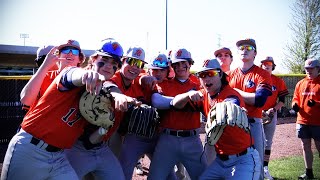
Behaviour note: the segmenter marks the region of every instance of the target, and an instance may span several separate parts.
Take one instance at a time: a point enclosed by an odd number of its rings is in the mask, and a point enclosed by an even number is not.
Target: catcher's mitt
[[[228,101],[226,102],[217,103],[214,107],[213,106],[210,110],[208,116],[207,123],[205,127],[205,128],[207,135],[207,141],[210,145],[214,145],[219,139],[221,136],[226,125],[235,126],[235,125],[247,131],[251,130],[250,129],[245,109],[244,109],[237,105]]]
[[[159,116],[156,108],[149,106],[145,104],[143,104],[139,106],[132,106],[126,113],[125,118],[121,123],[119,130],[120,128],[120,133],[124,134],[125,133],[134,134],[142,137],[149,138],[153,138],[157,130],[159,123]]]
[[[79,107],[81,115],[90,123],[94,125],[103,127],[107,130],[113,126],[115,119],[114,113],[114,109],[112,106],[111,95],[106,89],[108,88],[102,88],[99,95],[93,95],[88,92],[84,92],[80,98]]]
[[[269,114],[265,111],[262,111],[262,124],[265,125],[271,123],[274,115],[273,114]]]

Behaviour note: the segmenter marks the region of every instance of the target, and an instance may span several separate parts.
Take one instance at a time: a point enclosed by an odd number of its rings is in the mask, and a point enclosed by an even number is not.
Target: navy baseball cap
[[[240,40],[236,43],[237,48],[238,47],[244,44],[247,44],[252,46],[256,49],[254,50],[257,51],[256,44],[255,40],[250,38],[246,38],[248,39]]]
[[[307,68],[309,68],[320,67],[320,63],[319,60],[313,59],[307,59],[305,62],[305,63],[304,67]]]

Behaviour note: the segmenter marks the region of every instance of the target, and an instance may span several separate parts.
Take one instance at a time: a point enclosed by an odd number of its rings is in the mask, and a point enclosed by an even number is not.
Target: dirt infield
[[[302,155],[302,152],[301,148],[300,141],[296,136],[295,127],[295,118],[290,117],[292,118],[279,118],[277,127],[276,128],[273,145],[272,149],[271,160],[294,155]],[[148,169],[150,161],[149,162],[148,158],[144,158],[143,161],[143,166],[145,171],[144,175],[138,175],[134,174],[133,180],[142,180],[147,178]],[[204,140],[205,135],[204,134],[200,134],[201,139]],[[314,144],[315,143],[312,143],[312,147],[314,151],[316,150]],[[1,162],[0,165],[0,169],[2,165],[2,163]]]

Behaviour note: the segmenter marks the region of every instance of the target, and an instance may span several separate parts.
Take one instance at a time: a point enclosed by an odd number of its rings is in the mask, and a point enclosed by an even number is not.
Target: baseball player
[[[108,179],[115,178],[120,180],[124,179],[123,171],[121,166],[117,158],[113,153],[105,141],[97,143],[90,141],[90,135],[100,127],[90,125],[86,126],[84,132],[73,146],[71,149],[66,150],[67,157],[78,176],[79,179],[81,179],[90,172],[95,178],[100,179]],[[121,60],[123,53],[122,46],[115,40],[111,38],[102,41],[102,45],[90,57],[88,64],[85,68],[102,74],[107,74],[104,76],[111,77],[121,66]],[[100,134],[106,136],[101,138],[108,139],[111,135],[113,133],[108,131],[106,135]],[[118,125],[120,123],[114,122]]]
[[[137,99],[142,102],[146,102],[145,98],[144,93],[141,86],[139,81],[140,79],[139,75],[143,70],[144,66],[146,63],[144,60],[145,55],[144,50],[140,47],[130,47],[127,52],[122,59],[123,64],[120,70],[116,72],[114,76],[112,77],[110,81],[117,85],[123,94]],[[120,128],[120,132],[116,130],[116,131],[111,137],[108,143],[111,149],[118,159],[120,154],[123,140],[121,129]],[[122,120],[124,118],[124,114],[115,117]]]
[[[304,79],[299,81],[296,85],[292,102],[292,106],[296,113],[297,111],[297,118],[296,125],[297,135],[301,140],[302,147],[305,166],[305,173],[298,177],[298,179],[314,179],[313,170],[313,153],[311,147],[311,139],[314,139],[315,146],[320,154],[320,119],[319,121],[320,113],[320,74],[319,76],[320,68],[320,64],[319,60],[313,59],[309,59],[305,61],[304,67],[307,75]]]
[[[230,70],[231,62],[232,64],[233,58],[232,53],[230,49],[226,47],[221,47],[213,52],[220,65],[223,72],[226,72]],[[216,158],[216,154],[214,146],[210,146],[207,142],[206,144],[205,148],[205,152],[207,159],[208,164],[212,164],[210,163]]]
[[[231,125],[225,126],[221,135],[221,136],[214,145],[218,157],[212,162],[199,179],[258,179],[260,175],[261,163],[258,153],[253,146],[253,140],[247,130],[249,129],[243,128],[246,123],[248,128],[249,126],[246,117],[237,119],[237,116],[231,120],[239,120],[241,124],[237,125]],[[229,102],[233,104],[237,104],[241,112],[245,114],[246,112],[239,107],[244,105],[244,101],[240,94],[229,86],[225,73],[221,69],[219,62],[215,59],[213,59],[204,61],[203,67],[196,73],[200,79],[203,89],[196,91],[191,91],[175,96],[173,103],[174,107],[180,109],[188,107],[194,110],[202,110],[209,121],[213,120],[211,116],[218,118],[219,114],[225,113],[225,111],[220,111],[216,110],[215,115],[209,114],[212,108],[222,102]]]
[[[245,107],[248,111],[248,116],[251,127],[251,133],[254,139],[255,144],[254,145],[258,152],[262,163],[264,158],[265,136],[263,131],[262,120],[262,108],[266,101],[268,97],[272,94],[271,85],[271,78],[268,72],[267,72],[254,64],[254,60],[257,53],[257,49],[256,44],[254,39],[246,39],[244,40],[239,40],[236,44],[238,48],[238,52],[240,56],[241,62],[240,67],[233,70],[229,71],[229,85],[233,88],[238,91],[243,98],[245,102]],[[263,180],[263,174],[261,173],[260,179]]]
[[[153,137],[147,137],[139,135],[134,132],[129,132],[124,135],[124,139],[120,154],[119,159],[121,163],[126,179],[131,180],[134,168],[139,158],[146,153],[151,160],[154,150],[154,149],[158,139],[158,133],[157,131]],[[154,59],[147,67],[149,72],[152,77],[156,78],[158,83],[164,81],[168,75],[169,71],[169,64],[167,58],[164,54],[158,54]],[[133,56],[144,62],[145,62],[144,58],[144,54],[140,57],[134,55],[136,51],[140,50],[137,48],[133,48],[133,52],[128,54],[126,57],[128,58]],[[151,89],[144,88],[143,92],[144,94],[145,100],[149,99],[149,102],[144,102],[150,104]],[[168,179],[174,179],[173,170]],[[145,119],[137,119],[137,121],[145,121]],[[137,68],[132,66],[129,68]],[[128,63],[127,66],[131,66]]]
[[[44,93],[49,86],[55,78],[65,67],[70,66],[80,66],[85,60],[85,54],[81,51],[79,42],[75,40],[69,40],[65,43],[62,43],[59,47],[49,46],[40,47],[37,51],[37,59],[36,61],[38,65],[41,65],[36,73],[35,73],[22,90],[20,94],[21,99],[20,100],[24,107],[29,107],[33,105]],[[72,56],[69,55],[71,49]],[[58,63],[58,68],[56,67]]]
[[[221,66],[222,71],[225,72],[230,71],[230,67],[233,60],[233,58],[232,53],[230,49],[226,47],[221,47],[215,51],[214,54],[216,58]]]
[[[79,110],[79,100],[85,86],[88,92],[95,94],[99,94],[102,84],[102,80],[110,78],[114,74],[107,72],[101,75],[97,72],[76,67],[66,67],[53,81],[45,92],[36,103],[28,112],[24,118],[20,130],[11,140],[8,147],[3,164],[1,176],[1,180],[10,179],[79,179],[66,157],[64,149],[70,149],[78,137],[83,133],[83,128],[88,124],[81,116]],[[81,49],[70,48],[65,50],[65,59],[73,60],[78,59]],[[48,53],[53,55],[53,49]],[[127,99],[121,99],[122,101]]]
[[[270,174],[268,169],[268,165],[271,153],[271,149],[276,126],[277,122],[277,111],[280,110],[285,103],[285,98],[289,93],[286,86],[285,82],[280,78],[272,74],[272,72],[275,68],[276,64],[275,64],[273,59],[271,56],[267,56],[264,60],[261,61],[261,63],[260,67],[265,70],[271,75],[272,83],[272,95],[268,97],[268,98],[263,108],[264,113],[268,116],[271,117],[271,122],[263,125],[265,135],[266,139],[266,143],[264,155],[264,160],[263,164],[264,170],[264,178],[266,179],[273,180],[272,176]]]
[[[148,179],[154,180],[158,179],[162,180],[166,178],[177,163],[180,162],[185,166],[192,180],[193,179],[197,179],[207,166],[206,159],[202,154],[203,148],[199,135],[200,121],[200,113],[178,111],[172,107],[171,101],[175,95],[199,89],[199,85],[189,80],[190,72],[190,68],[194,61],[192,60],[190,52],[185,49],[178,49],[175,53],[172,59],[172,66],[175,73],[175,77],[174,79],[157,84],[157,92],[152,95],[152,102],[153,106],[159,109],[168,109],[161,117],[160,123],[161,133],[151,162],[149,175]]]

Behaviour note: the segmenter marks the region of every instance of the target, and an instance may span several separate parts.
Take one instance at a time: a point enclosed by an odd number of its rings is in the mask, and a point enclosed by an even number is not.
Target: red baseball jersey
[[[233,70],[228,72],[229,78],[229,85],[233,88],[237,88],[245,92],[251,93],[255,93],[257,90],[262,89],[266,89],[266,90],[271,92],[271,78],[269,73],[255,65],[253,65],[250,69],[245,72],[244,72],[239,68],[237,68]],[[260,118],[262,117],[262,107],[257,107],[253,105],[245,104],[245,107],[248,111],[248,117],[255,118],[253,117]]]
[[[247,133],[242,129],[237,126],[226,126],[223,132],[223,133],[218,141],[215,145],[216,152],[219,154],[231,155],[234,154],[241,152],[254,143],[253,138],[251,138],[250,134]],[[200,104],[206,117],[208,117],[208,114],[211,108],[217,103],[222,102],[227,98],[238,98],[240,102],[240,106],[244,108],[244,103],[243,99],[240,94],[229,86],[228,85],[224,87],[223,88],[219,94],[213,99],[211,99],[210,95],[203,89],[200,90],[204,96],[204,99]]]
[[[272,74],[271,73],[272,87],[272,95],[268,97],[268,98],[263,108],[265,110],[267,110],[274,107],[277,103],[277,98],[279,97],[288,95],[289,93],[285,83],[282,79]]]
[[[160,127],[178,130],[187,130],[196,129],[200,127],[200,113],[198,112],[188,112],[179,110],[171,109],[166,111],[165,111],[161,117]],[[179,94],[187,92],[191,90],[197,90],[199,89],[199,85],[193,82],[189,79],[184,82],[180,82],[178,79],[174,78],[175,79],[169,80],[163,81],[163,82],[157,85],[157,92],[163,95],[173,97]]]
[[[117,71],[113,77],[109,80],[111,81],[115,84],[116,84],[123,94],[137,99],[142,102],[147,104],[151,103],[147,100],[151,98],[150,97],[148,98],[145,97],[151,96],[151,91],[144,91],[139,83],[139,80],[140,76],[139,76],[134,80],[132,81],[131,85],[126,87],[123,82],[122,77],[120,73],[120,71]],[[123,120],[124,114],[123,112],[116,111],[115,114],[115,121],[114,125],[108,132],[104,138],[104,140],[105,140],[109,139],[112,134],[117,130],[122,120]],[[149,92],[149,94],[146,94],[146,92]]]
[[[313,80],[307,78],[307,77],[299,81],[296,85],[293,98],[292,101],[292,105],[296,103],[300,108],[300,109],[297,115],[297,123],[299,124],[314,125],[320,126],[320,75]],[[308,106],[308,101],[312,99],[315,103],[312,107]]]
[[[83,132],[83,128],[87,123],[80,114],[79,107],[79,100],[83,91],[83,88],[74,88],[69,90],[63,91],[61,89],[62,85],[59,80],[67,73],[70,67],[61,73],[63,74],[57,76],[35,105],[32,107],[30,109],[24,118],[22,124],[22,129],[31,134],[35,137],[40,139],[51,145],[64,149],[71,148],[74,143],[77,139]]]

